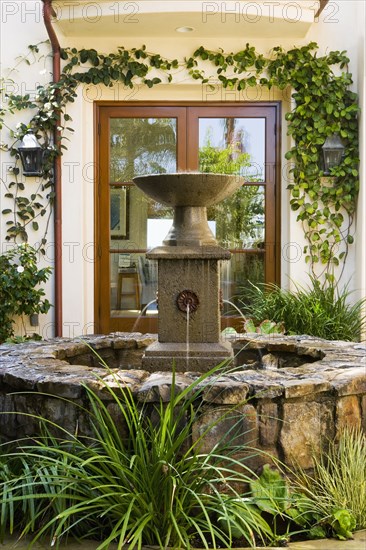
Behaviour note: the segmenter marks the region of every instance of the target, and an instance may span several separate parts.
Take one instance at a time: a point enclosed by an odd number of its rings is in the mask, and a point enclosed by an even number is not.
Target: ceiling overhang
[[[96,2],[85,1],[57,0],[54,4],[57,26],[64,36],[93,38],[102,37],[155,37],[166,38],[187,35],[191,37],[237,37],[242,39],[265,38],[304,38],[314,22],[317,15],[324,5],[324,1],[304,0],[300,2],[290,2],[286,0],[238,1],[228,1],[222,2],[193,0],[187,1],[165,0],[126,1],[100,0]],[[180,35],[177,30],[186,27],[194,29]]]

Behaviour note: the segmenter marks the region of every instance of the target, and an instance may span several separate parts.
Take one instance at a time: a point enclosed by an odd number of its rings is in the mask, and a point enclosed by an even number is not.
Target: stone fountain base
[[[227,363],[233,359],[232,347],[229,343],[225,344],[213,343],[214,344],[202,343],[192,343],[188,345],[183,343],[169,343],[155,342],[147,348],[142,359],[142,363],[143,369],[152,372],[160,371],[171,372],[174,364],[176,371],[181,372],[189,371],[196,372],[207,372],[218,364],[223,362]]]
[[[209,246],[160,246],[149,252],[147,257],[158,262],[158,279],[163,282],[159,286],[158,296],[159,314],[159,330],[158,341],[147,348],[142,360],[142,367],[150,372],[158,370],[171,371],[173,362],[178,373],[188,370],[205,373],[223,361],[232,359],[233,353],[231,345],[221,341],[220,328],[220,262],[230,258],[230,253],[219,246]]]
[[[235,426],[236,442],[242,445],[242,454],[248,455],[248,465],[255,469],[270,460],[270,456],[278,457],[289,465],[295,462],[306,469],[312,468],[312,454],[325,450],[329,440],[334,440],[345,427],[362,427],[366,432],[366,346],[361,344],[320,340],[304,336],[296,337],[246,335],[231,342],[235,355],[235,368],[207,380],[202,389],[200,414],[193,428],[192,439],[199,438],[215,419],[222,419],[204,438],[202,451],[209,450]],[[110,399],[98,377],[114,385],[113,378],[101,363],[102,358],[117,374],[121,384],[129,387],[138,401],[154,404],[160,400],[169,401],[172,379],[170,372],[148,372],[140,368],[142,356],[147,346],[156,342],[156,336],[126,333],[118,333],[107,336],[92,336],[81,339],[55,339],[50,341],[0,346],[0,438],[4,441],[38,434],[39,422],[30,415],[43,415],[73,433],[90,434],[89,416],[86,410],[78,409],[73,403],[87,407],[85,385],[91,386],[104,400]],[[177,387],[185,387],[198,377],[196,372],[188,371],[176,375]],[[111,412],[118,424],[122,420],[111,402]],[[235,417],[222,414],[236,406]],[[248,446],[265,453],[261,454],[248,450]]]

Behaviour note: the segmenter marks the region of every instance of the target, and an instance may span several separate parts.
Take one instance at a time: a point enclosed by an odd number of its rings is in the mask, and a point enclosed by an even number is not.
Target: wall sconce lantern
[[[345,148],[340,137],[336,134],[328,136],[322,147],[323,155],[324,175],[330,175],[330,171],[333,167],[338,166],[341,162],[344,152]]]
[[[44,154],[44,150],[38,141],[32,130],[29,130],[22,140],[18,148],[18,150],[22,163],[24,176],[41,176],[43,173],[42,167]]]

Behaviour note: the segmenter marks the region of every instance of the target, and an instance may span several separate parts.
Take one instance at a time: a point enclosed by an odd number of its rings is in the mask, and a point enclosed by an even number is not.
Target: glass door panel
[[[264,182],[265,178],[265,118],[219,118],[199,118],[199,156],[200,170],[207,172],[240,174],[248,181]]]
[[[110,120],[109,139],[109,180],[110,214],[110,314],[113,318],[130,318],[137,317],[142,313],[157,314],[156,302],[157,280],[156,270],[150,261],[146,259],[144,252],[152,246],[159,243],[159,220],[167,215],[164,207],[152,201],[133,185],[132,180],[135,176],[144,174],[173,172],[177,171],[177,118],[148,118],[114,118]]]
[[[255,283],[264,281],[265,206],[265,187],[257,182],[265,182],[265,118],[237,118],[199,118],[198,125],[199,136],[198,140],[199,146],[198,154],[199,170],[205,172],[237,174],[243,177],[244,184],[235,194],[208,210],[208,217],[214,224],[216,237],[219,243],[233,253],[230,262],[222,262],[222,271],[221,284],[224,302],[224,311],[230,311],[230,302],[236,303],[239,295],[243,294],[248,281]]]
[[[134,252],[110,253],[110,266],[111,278],[110,293],[111,315],[112,318],[124,317],[132,319],[137,317],[141,314],[152,316],[157,315],[157,307],[156,303],[157,293],[157,262],[147,259],[144,253]],[[131,330],[138,330],[138,326],[133,325]]]
[[[175,171],[177,167],[177,118],[113,118],[110,122],[110,183],[131,182],[133,177],[140,175]]]

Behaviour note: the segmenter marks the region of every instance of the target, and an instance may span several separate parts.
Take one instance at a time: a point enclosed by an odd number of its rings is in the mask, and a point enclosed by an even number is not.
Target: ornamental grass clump
[[[327,453],[318,457],[314,456],[314,474],[311,476],[301,471],[296,478],[296,484],[304,493],[311,503],[311,507],[317,511],[322,517],[339,515],[341,510],[349,512],[354,520],[353,530],[366,528],[366,435],[362,430],[353,428],[345,428],[341,434],[338,441],[332,441]]]
[[[312,277],[310,284],[306,289],[297,285],[295,291],[284,290],[273,284],[252,285],[246,289],[241,298],[241,306],[244,313],[259,323],[265,320],[283,324],[287,334],[301,334],[333,340],[359,341],[362,331],[365,326],[366,317],[363,311],[366,303],[365,299],[350,303],[350,293],[347,289],[339,290],[337,284],[329,280],[325,284]]]
[[[131,390],[114,379],[112,386],[102,381],[98,391],[86,388],[89,403],[91,436],[77,437],[43,418],[39,419],[43,435],[29,441],[14,442],[11,450],[3,450],[0,469],[0,496],[1,536],[19,529],[21,535],[29,535],[33,542],[46,537],[53,546],[70,537],[98,539],[100,549],[108,548],[111,543],[117,543],[118,548],[141,549],[143,545],[155,545],[159,548],[189,549],[193,546],[209,548],[233,547],[234,537],[240,537],[243,546],[271,541],[272,529],[255,507],[238,507],[239,488],[249,484],[252,474],[244,459],[236,458],[240,412],[234,408],[226,409],[219,420],[215,420],[193,441],[192,429],[201,412],[199,404],[202,384],[222,366],[201,376],[187,387],[178,383],[173,372],[169,402],[154,406],[150,403],[138,403]],[[220,422],[229,418],[233,427],[221,442],[208,451],[204,451],[205,436]]]

